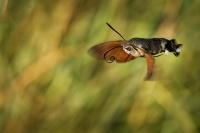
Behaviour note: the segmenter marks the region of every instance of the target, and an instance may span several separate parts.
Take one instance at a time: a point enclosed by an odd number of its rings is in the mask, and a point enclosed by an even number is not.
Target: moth
[[[143,57],[146,58],[147,66],[147,71],[146,78],[144,79],[149,80],[151,77],[153,72],[153,68],[155,63],[155,57],[162,56],[163,52],[167,54],[169,52],[173,53],[176,57],[179,56],[181,50],[182,44],[178,44],[175,39],[167,40],[169,39],[161,38],[133,38],[129,40],[125,40],[123,36],[110,25],[111,24],[106,23],[109,27],[123,38],[123,40],[119,40],[106,42],[98,44],[92,47],[88,50],[89,54],[96,58],[101,60],[105,60],[106,62],[111,63],[115,61],[119,63],[123,63],[128,62],[135,59],[139,57]]]

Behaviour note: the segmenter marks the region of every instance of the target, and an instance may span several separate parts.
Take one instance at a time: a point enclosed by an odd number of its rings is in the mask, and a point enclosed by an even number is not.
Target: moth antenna
[[[109,27],[119,35],[126,41],[122,35],[117,31],[108,23],[106,23]]]

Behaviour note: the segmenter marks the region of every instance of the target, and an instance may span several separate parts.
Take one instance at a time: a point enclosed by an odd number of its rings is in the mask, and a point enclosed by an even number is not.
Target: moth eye
[[[129,51],[133,50],[132,49],[131,47],[126,47],[125,49]]]

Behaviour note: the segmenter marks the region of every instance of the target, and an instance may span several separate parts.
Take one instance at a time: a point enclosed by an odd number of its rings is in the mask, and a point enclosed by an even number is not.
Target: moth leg
[[[154,57],[158,57],[164,54],[162,53],[158,54],[152,56]]]

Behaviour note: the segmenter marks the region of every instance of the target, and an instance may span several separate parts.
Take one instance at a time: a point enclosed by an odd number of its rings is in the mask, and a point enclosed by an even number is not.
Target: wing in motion
[[[123,41],[110,41],[112,42],[107,42],[96,45],[90,48],[88,52],[89,52],[89,54],[96,58],[101,60],[105,60],[106,62],[111,63],[114,61],[119,62],[117,63],[122,63],[130,61],[138,57],[137,55],[137,57],[130,54],[128,54],[124,51],[122,46],[121,43]],[[139,48],[137,49],[140,51],[141,51],[146,59],[147,63],[147,71],[146,80],[149,80],[151,78],[153,70],[153,67],[155,63],[155,61],[154,57],[143,49]]]
[[[121,47],[121,42],[123,41],[110,41],[112,42],[107,42],[99,44],[94,46],[89,49],[89,53],[94,57],[101,60],[105,60],[105,61],[110,63],[114,61],[115,61],[119,63],[127,62],[132,60],[138,57],[135,57],[130,54],[128,54],[124,51],[122,45]]]
[[[148,80],[151,78],[153,71],[153,67],[155,63],[155,60],[152,55],[151,55],[146,52],[144,52],[144,55],[146,59],[147,63],[147,74],[145,79]]]

